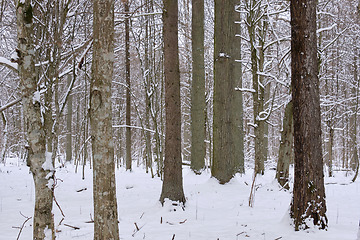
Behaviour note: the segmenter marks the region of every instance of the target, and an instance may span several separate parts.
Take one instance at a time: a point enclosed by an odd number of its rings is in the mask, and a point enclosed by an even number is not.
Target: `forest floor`
[[[290,224],[288,213],[291,197],[291,192],[280,188],[274,178],[275,170],[267,170],[265,175],[256,178],[256,189],[254,206],[249,208],[248,204],[252,181],[253,171],[248,169],[245,175],[238,175],[229,183],[225,185],[218,184],[216,180],[211,178],[208,170],[198,176],[192,173],[188,167],[184,167],[183,173],[184,181],[184,189],[187,201],[184,209],[180,206],[175,206],[170,202],[166,202],[163,208],[159,202],[162,184],[160,178],[151,178],[151,174],[146,174],[143,168],[135,168],[133,172],[127,172],[122,168],[116,170],[117,182],[117,195],[120,226],[120,239],[127,240],[147,239],[152,240],[244,240],[351,240],[356,240],[359,229],[360,209],[360,178],[356,183],[351,183],[352,176],[346,176],[346,172],[340,171],[335,171],[335,177],[325,179],[329,226],[327,231],[312,229],[305,231],[295,232]],[[58,180],[55,191],[55,197],[61,209],[54,204],[54,212],[57,239],[62,240],[72,239],[91,240],[93,236],[92,175],[91,169],[85,167],[85,179],[82,180],[82,168],[76,174],[74,165],[68,165],[64,168],[57,168],[56,176]],[[33,214],[34,196],[34,189],[32,177],[27,166],[21,161],[15,158],[8,160],[0,166],[0,240],[16,240],[23,224],[19,239],[27,240],[32,239],[32,218],[24,223]]]

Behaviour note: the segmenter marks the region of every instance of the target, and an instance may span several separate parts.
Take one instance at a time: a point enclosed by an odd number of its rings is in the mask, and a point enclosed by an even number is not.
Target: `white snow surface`
[[[248,169],[245,175],[236,175],[230,183],[221,186],[215,179],[211,178],[208,170],[199,176],[192,173],[188,167],[183,168],[184,188],[187,201],[184,209],[180,206],[175,206],[169,201],[162,206],[159,202],[162,183],[159,178],[153,178],[140,167],[131,172],[127,172],[122,168],[116,170],[117,189],[120,235],[121,240],[138,240],[142,239],[157,240],[185,240],[189,239],[198,240],[281,240],[356,240],[358,235],[360,212],[360,182],[350,183],[352,175],[346,176],[345,172],[335,171],[335,178],[325,178],[329,226],[327,231],[312,229],[305,231],[295,232],[290,224],[288,213],[291,197],[291,191],[282,190],[274,180],[275,170],[267,170],[264,176],[258,177],[256,181],[256,191],[254,208],[248,206],[253,169]],[[93,223],[87,223],[92,220],[93,212],[92,187],[92,172],[87,166],[85,170],[85,180],[82,180],[81,167],[77,174],[73,165],[68,165],[64,168],[57,168],[55,193],[56,199],[65,215],[63,222],[59,208],[54,204],[56,235],[58,240],[76,239],[87,240],[93,238]],[[18,159],[6,159],[6,164],[0,165],[0,239],[16,239],[19,232],[19,228],[25,220],[24,216],[33,216],[34,196],[34,187],[32,177],[26,164]],[[32,239],[32,219],[25,224],[19,239]],[[64,224],[80,228],[76,230]]]

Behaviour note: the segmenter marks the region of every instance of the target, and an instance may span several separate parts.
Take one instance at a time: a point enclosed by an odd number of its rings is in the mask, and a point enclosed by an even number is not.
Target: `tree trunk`
[[[191,169],[199,175],[205,166],[205,152],[206,148],[205,141],[205,131],[206,133],[205,124],[205,79],[204,56],[204,0],[192,0],[192,78],[191,101]]]
[[[185,199],[183,190],[182,173],[181,142],[181,119],[180,86],[179,58],[178,53],[178,0],[164,0],[163,22],[164,48],[164,63],[165,85],[165,107],[166,119],[165,142],[164,181],[163,179],[162,192],[160,198],[161,203],[164,203],[165,199],[185,203]]]
[[[125,56],[126,82],[127,86],[126,91],[126,126],[127,124],[126,131],[126,170],[130,170],[130,172],[132,168],[131,149],[132,140],[131,142],[131,127],[130,129],[131,121],[131,97],[130,92],[131,88],[130,75],[130,36],[129,37],[130,29],[130,23],[129,4],[128,0],[124,0],[124,10],[126,14],[125,19]]]
[[[72,95],[70,94],[67,101],[67,106],[66,125],[67,130],[66,135],[66,161],[71,161],[72,157],[72,110],[73,105],[72,102]],[[68,85],[70,88],[71,82],[71,75],[69,75],[68,78]],[[75,73],[74,76],[75,78]]]
[[[330,126],[329,133],[328,151],[328,168],[328,176],[331,177],[333,176],[333,169],[332,171],[333,165],[333,150],[334,134],[334,130],[332,126]]]
[[[92,79],[90,87],[90,119],[92,143],[93,164],[94,206],[94,240],[100,240],[106,239],[119,240],[118,215],[117,208],[115,174],[114,151],[112,131],[111,85],[113,74],[114,52],[114,0],[94,0],[94,13],[93,32],[94,38],[93,49],[92,72]]]
[[[5,160],[7,148],[8,126],[7,120],[4,112],[2,111],[0,112],[4,127],[2,139],[1,153],[0,156],[0,163],[5,163]]]
[[[46,144],[44,127],[41,120],[40,93],[37,89],[37,82],[35,68],[35,50],[33,42],[33,11],[30,0],[19,1],[17,5],[17,12],[18,48],[17,47],[18,61],[18,66],[20,78],[20,86],[23,99],[22,99],[28,145],[28,156],[27,163],[32,173],[35,185],[35,204],[33,228],[33,239],[37,240],[54,238],[54,227],[52,211],[53,195],[53,186],[54,182],[53,178],[54,170],[50,155],[46,153]]]
[[[258,75],[258,71],[263,71],[265,59],[264,50],[263,52],[265,35],[266,24],[264,20],[258,18],[261,13],[261,0],[249,0],[247,8],[250,9],[247,16],[248,28],[248,32],[250,41],[251,63],[252,84],[254,89],[253,98],[253,110],[254,132],[255,137],[254,141],[255,145],[255,174],[264,174],[264,163],[267,157],[267,149],[265,136],[266,134],[265,119],[261,115],[264,111],[265,98],[264,77]],[[258,48],[256,39],[259,34],[259,42],[260,48]],[[263,23],[263,26],[259,23]]]
[[[316,0],[291,0],[291,58],[292,80],[293,119],[294,123],[294,135],[295,171],[293,197],[290,214],[294,221],[295,230],[299,230],[309,228],[312,224],[324,230],[327,226],[326,207],[324,182],[323,163],[321,136],[321,126],[320,103],[318,71],[317,50],[316,21]]]
[[[241,168],[239,162],[243,162],[242,158],[243,140],[241,139],[242,133],[241,93],[234,90],[239,84],[241,77],[238,72],[236,60],[240,60],[239,40],[236,36],[238,25],[235,21],[239,19],[234,8],[238,5],[238,1],[234,0],[225,1],[219,0],[215,0],[215,26],[214,73],[213,134],[213,156],[212,175],[222,184],[228,183],[237,171]]]
[[[293,144],[293,106],[291,101],[286,105],[285,112],[283,122],[283,129],[281,133],[281,138],[279,150],[279,157],[277,165],[277,169],[276,178],[279,184],[284,188],[289,189],[289,183],[288,185],[289,177],[289,166],[291,161]]]
[[[351,162],[351,166],[355,174],[352,181],[353,181],[354,183],[357,178],[359,170],[359,160],[358,153],[357,132],[357,117],[359,101],[358,99],[360,83],[360,82],[358,78],[357,58],[358,50],[355,46],[354,55],[354,84],[351,90],[353,98],[356,98],[353,100],[352,107],[352,115],[350,118],[350,127],[352,154]],[[360,7],[360,3],[359,1],[359,5]]]

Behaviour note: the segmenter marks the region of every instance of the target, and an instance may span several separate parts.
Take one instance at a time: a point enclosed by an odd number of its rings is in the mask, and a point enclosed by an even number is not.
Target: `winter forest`
[[[36,240],[73,239],[116,240],[127,239],[172,240],[264,240],[360,240],[359,126],[360,54],[360,0],[153,0],[0,0],[0,239],[32,239]]]

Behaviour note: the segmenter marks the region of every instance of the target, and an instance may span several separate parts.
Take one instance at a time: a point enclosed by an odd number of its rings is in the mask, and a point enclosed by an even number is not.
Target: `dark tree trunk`
[[[69,96],[68,95],[67,106],[66,125],[67,130],[66,135],[66,161],[71,161],[72,157],[72,114],[73,104],[71,92]],[[68,77],[68,84],[69,88],[71,87],[71,83],[72,79],[70,75]]]
[[[180,75],[179,68],[178,45],[178,0],[164,0],[163,22],[164,48],[164,63],[165,85],[165,109],[166,119],[165,142],[164,178],[160,200],[163,204],[166,199],[185,203],[185,199],[183,189],[181,147],[181,118],[180,87]]]
[[[204,55],[204,0],[192,0],[192,70],[191,109],[191,137],[192,135],[191,144],[191,169],[196,173],[200,174],[205,165],[205,149],[206,151],[205,138],[205,80]]]
[[[327,225],[325,193],[324,183],[323,162],[321,139],[321,128],[320,105],[317,51],[316,18],[316,0],[291,0],[291,49],[292,91],[294,130],[294,155],[295,171],[293,197],[290,214],[294,221],[295,230],[305,229],[310,227],[310,222],[321,229],[325,229]]]

